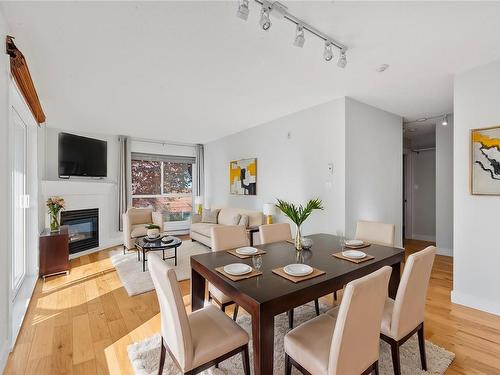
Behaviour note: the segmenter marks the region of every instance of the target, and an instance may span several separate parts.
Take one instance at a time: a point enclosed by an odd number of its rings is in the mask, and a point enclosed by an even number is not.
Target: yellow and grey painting
[[[257,162],[257,158],[252,158],[250,159],[243,159],[235,161],[230,161],[230,193],[238,195],[256,195],[256,190]]]
[[[500,126],[482,129],[473,129],[471,132],[472,145],[471,190],[472,194],[481,194],[500,195]]]

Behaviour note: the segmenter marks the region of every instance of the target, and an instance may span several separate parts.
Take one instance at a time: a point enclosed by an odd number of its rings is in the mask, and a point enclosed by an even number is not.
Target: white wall
[[[8,93],[10,70],[9,56],[2,51],[0,55],[0,151],[0,238],[7,239],[9,226],[8,224],[10,208],[8,201],[8,146],[7,142],[8,136],[7,132],[8,116]],[[8,323],[9,319],[9,315],[8,306],[10,305],[9,296],[9,285],[8,276],[10,271],[8,262],[2,261],[0,264],[0,372],[3,371],[8,353],[9,327]],[[4,16],[2,8],[0,8],[0,39],[4,46],[5,38],[9,31],[6,20]],[[0,257],[4,260],[9,259],[7,241],[1,241],[0,248]]]
[[[469,178],[470,170],[470,129],[500,125],[500,60],[456,76],[454,84],[454,228],[453,232],[454,276],[454,288],[451,301],[500,315],[500,294],[498,290],[500,283],[500,248],[498,238],[498,233],[500,226],[500,196],[471,196]]]
[[[325,211],[313,213],[304,226],[304,234],[319,232],[334,233],[338,230],[344,230],[345,222],[345,110],[345,99],[339,99],[292,114],[230,136],[205,144],[205,178],[206,196],[211,206],[230,206],[262,210],[263,203],[274,202],[278,198],[303,203],[309,199],[317,197],[323,200]],[[229,195],[229,162],[234,160],[257,157],[257,196]],[[333,163],[334,169],[333,176],[328,173],[328,163]],[[283,215],[277,216],[277,220],[284,221]]]
[[[402,118],[398,116],[346,97],[346,233],[350,236],[354,236],[357,220],[365,220],[378,221],[396,224],[396,246],[402,246],[402,157],[403,151]]]
[[[448,115],[448,126],[442,126],[439,122],[436,126],[436,245],[438,254],[452,256],[453,254],[453,139],[454,119],[452,115]]]

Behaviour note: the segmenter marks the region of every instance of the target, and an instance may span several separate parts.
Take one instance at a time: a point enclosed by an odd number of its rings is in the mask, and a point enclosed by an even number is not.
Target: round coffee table
[[[147,259],[146,254],[150,251],[156,251],[161,250],[163,254],[163,260],[170,259],[175,259],[175,266],[177,266],[177,248],[183,243],[178,237],[164,235],[157,240],[153,241],[147,240],[146,237],[141,237],[137,239],[135,245],[139,252],[142,252],[143,272],[145,272],[146,268],[146,263]],[[174,255],[170,257],[165,258],[165,250],[174,248]],[[168,242],[163,242],[161,238],[167,237],[172,240]]]

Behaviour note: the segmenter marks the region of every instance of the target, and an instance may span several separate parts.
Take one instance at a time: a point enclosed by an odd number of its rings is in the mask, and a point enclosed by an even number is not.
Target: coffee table
[[[160,239],[168,235],[164,235],[155,241],[146,240],[146,237],[141,237],[137,239],[135,245],[139,252],[142,252],[142,257],[143,273],[146,269],[146,263],[147,259],[146,254],[151,251],[157,251],[161,250],[163,254],[162,255],[163,260],[170,259],[175,259],[175,266],[177,266],[177,248],[183,243],[179,238],[172,236],[167,236],[173,240],[167,243],[161,241],[163,240]],[[174,249],[174,255],[170,257],[165,258],[165,250],[169,249]]]

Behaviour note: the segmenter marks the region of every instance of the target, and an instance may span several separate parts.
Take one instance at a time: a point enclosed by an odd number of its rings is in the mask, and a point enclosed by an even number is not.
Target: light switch
[[[333,163],[329,163],[328,166],[328,171],[330,175],[333,175]]]

